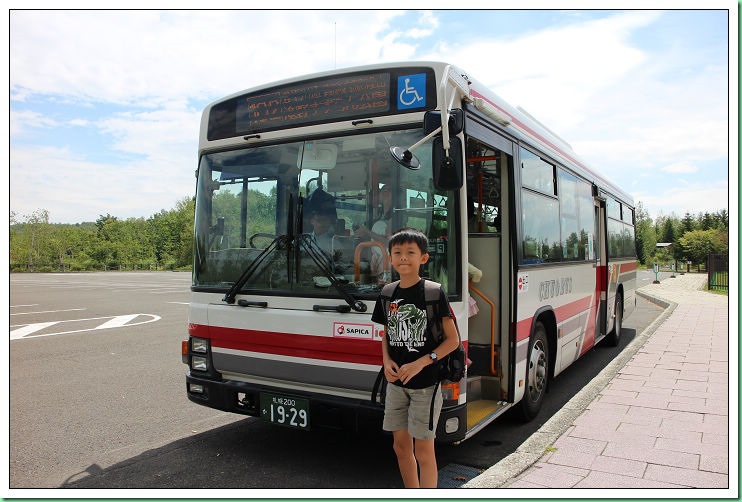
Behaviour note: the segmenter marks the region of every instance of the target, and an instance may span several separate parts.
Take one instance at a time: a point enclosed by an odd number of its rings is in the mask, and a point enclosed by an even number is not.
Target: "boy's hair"
[[[388,245],[388,250],[390,254],[393,246],[402,244],[411,243],[417,244],[420,249],[422,254],[428,253],[429,242],[427,236],[422,232],[413,228],[404,228],[399,230],[391,236]]]

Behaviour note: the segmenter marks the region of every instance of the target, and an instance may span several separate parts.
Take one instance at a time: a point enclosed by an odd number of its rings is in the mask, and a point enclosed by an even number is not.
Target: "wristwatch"
[[[430,359],[434,362],[437,361],[438,356],[437,355],[435,352],[430,352],[429,355]]]

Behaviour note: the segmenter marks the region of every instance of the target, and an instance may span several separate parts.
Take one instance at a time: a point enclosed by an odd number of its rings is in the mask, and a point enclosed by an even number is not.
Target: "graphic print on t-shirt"
[[[413,304],[399,304],[405,300],[399,299],[392,301],[389,306],[388,341],[389,345],[393,347],[406,347],[407,351],[416,352],[425,345],[426,338],[425,333],[427,322],[427,317],[425,311],[421,310]]]

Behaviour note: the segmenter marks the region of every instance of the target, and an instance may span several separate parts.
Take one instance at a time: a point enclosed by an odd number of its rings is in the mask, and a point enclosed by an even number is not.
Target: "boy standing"
[[[442,319],[428,319],[423,279],[419,275],[421,266],[428,261],[428,239],[422,232],[412,229],[404,229],[392,235],[388,245],[391,263],[401,278],[393,293],[386,309],[381,297],[376,302],[372,320],[387,327],[382,342],[383,370],[388,382],[383,429],[393,433],[394,448],[405,487],[437,488],[437,466],[434,446],[435,432],[442,405],[442,395],[437,390],[438,377],[435,362],[457,348],[459,341],[458,334],[445,293],[441,287],[437,309]],[[431,323],[441,323],[444,337],[440,342],[432,336]]]

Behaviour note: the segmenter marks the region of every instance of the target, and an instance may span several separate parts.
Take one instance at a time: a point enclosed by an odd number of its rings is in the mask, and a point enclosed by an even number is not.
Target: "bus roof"
[[[361,72],[408,67],[421,67],[430,68],[435,72],[437,84],[446,76],[446,70],[457,76],[463,76],[468,82],[468,95],[464,96],[464,100],[475,104],[484,102],[505,119],[500,124],[505,131],[546,153],[587,180],[593,183],[601,190],[634,207],[633,197],[598,173],[576,154],[569,144],[523,109],[511,105],[486,86],[472,77],[469,73],[449,63],[432,61],[408,61],[352,67],[327,71],[280,80],[265,84],[235,93],[211,103],[205,108],[202,124],[208,123],[207,115],[213,107],[245,95],[308,81]]]

